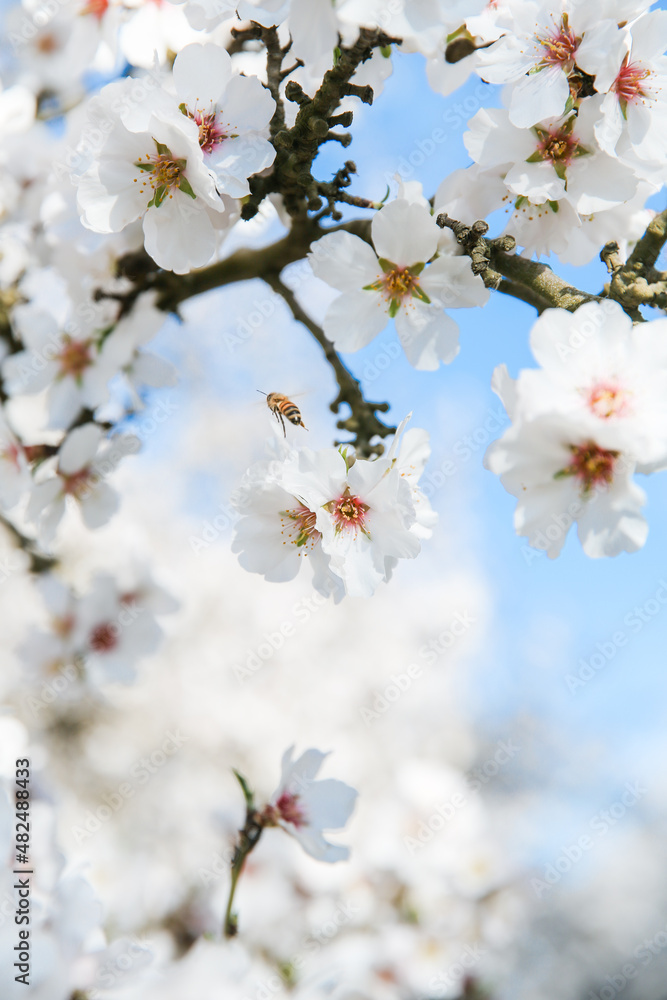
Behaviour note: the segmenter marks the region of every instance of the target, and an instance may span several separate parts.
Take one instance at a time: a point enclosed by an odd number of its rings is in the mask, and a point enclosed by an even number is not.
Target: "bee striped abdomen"
[[[266,398],[268,407],[274,415],[282,424],[284,433],[285,433],[285,427],[284,420],[286,419],[294,425],[307,429],[303,422],[299,408],[287,397],[283,394],[277,393],[269,393]]]

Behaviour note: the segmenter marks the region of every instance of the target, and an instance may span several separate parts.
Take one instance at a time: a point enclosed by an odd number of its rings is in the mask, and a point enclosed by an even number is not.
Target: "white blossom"
[[[318,860],[331,863],[349,858],[348,847],[329,843],[323,836],[328,830],[339,831],[345,826],[353,810],[357,794],[356,790],[336,779],[316,779],[327,753],[314,749],[306,750],[297,760],[292,760],[294,746],[285,751],[282,760],[282,772],[279,784],[270,801],[270,812],[273,820],[296,839],[307,853]]]

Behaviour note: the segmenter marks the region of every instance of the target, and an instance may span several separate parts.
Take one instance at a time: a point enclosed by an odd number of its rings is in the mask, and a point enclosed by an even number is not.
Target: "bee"
[[[296,405],[285,395],[280,393],[274,392],[267,394],[259,390],[257,391],[266,396],[266,401],[269,408],[278,421],[282,424],[284,436],[286,437],[285,417],[291,423],[297,426],[300,426],[307,430],[303,422],[300,411]]]

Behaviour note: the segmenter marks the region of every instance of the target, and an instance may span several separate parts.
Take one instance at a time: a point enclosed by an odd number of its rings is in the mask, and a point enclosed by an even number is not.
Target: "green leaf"
[[[370,284],[362,287],[362,290],[381,291],[384,287],[384,282],[380,280]]]
[[[558,160],[553,161],[553,167],[557,175],[561,180],[566,181],[566,166],[563,162]]]
[[[153,206],[157,208],[161,205],[167,195],[168,191],[167,187],[161,184],[155,191],[152,199],[149,201],[148,206],[149,208]]]
[[[180,181],[178,187],[180,191],[181,191],[193,199],[196,199],[196,195],[191,186],[190,183],[185,176],[181,176]]]
[[[574,157],[578,157],[587,155],[591,155],[591,151],[583,146],[577,146],[571,155]]]
[[[384,258],[379,258],[379,262],[381,267],[384,272],[389,272],[397,269],[397,265],[394,263]]]
[[[336,46],[333,51],[333,62],[334,68],[340,60],[342,52],[340,47]]]
[[[572,110],[574,106],[574,98],[572,94],[570,94],[566,102],[564,110],[564,114],[568,114]]]
[[[390,300],[388,314],[390,318],[394,318],[399,311],[400,307],[400,300],[395,298]]]
[[[232,769],[233,773],[237,779],[241,787],[248,811],[254,809],[254,794],[247,784],[246,780],[236,769]]]
[[[154,164],[148,163],[137,162],[133,165],[141,170],[149,172],[153,172],[154,168]]]
[[[423,302],[427,304],[431,304],[431,301],[427,294],[416,284],[412,289],[412,296]]]
[[[410,266],[409,271],[413,276],[418,276],[424,269],[426,263],[420,262]]]
[[[188,116],[188,111],[185,103],[182,103],[178,105],[179,109],[183,115]]]
[[[541,151],[537,150],[527,158],[525,162],[530,163],[542,162],[545,159]]]
[[[515,202],[515,206],[513,206],[517,209],[521,208],[524,203],[528,200],[525,196],[518,196]]]
[[[564,468],[555,473],[553,477],[556,480],[558,480],[572,476],[574,474],[574,470],[568,468]]]
[[[627,109],[628,103],[626,100],[620,99],[619,102],[620,109],[624,120],[627,120]]]
[[[559,205],[558,201],[548,201],[548,203],[550,207],[554,213],[558,213],[559,209]]]
[[[380,47],[380,51],[381,55],[385,58],[391,58],[391,45],[387,46]]]
[[[163,155],[167,155],[171,156],[171,152],[169,148],[165,144],[161,143],[154,139],[158,154]]]

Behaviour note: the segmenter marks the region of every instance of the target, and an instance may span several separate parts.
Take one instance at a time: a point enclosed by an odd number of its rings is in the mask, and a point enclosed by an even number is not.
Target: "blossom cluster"
[[[502,208],[508,216],[504,232],[514,236],[527,255],[557,254],[562,261],[580,265],[592,260],[604,243],[622,233],[626,241],[638,238],[647,223],[646,199],[661,188],[665,178],[664,132],[667,28],[667,13],[662,10],[647,11],[650,2],[611,1],[596,7],[567,0],[557,3],[517,0],[488,6],[477,49],[468,56],[482,80],[502,86],[504,109],[482,108],[472,117],[464,141],[474,165],[457,171],[444,179],[435,196],[436,207],[456,218],[482,218]],[[474,46],[477,21],[466,21],[466,35]]]
[[[233,500],[241,516],[232,546],[245,568],[275,582],[293,579],[306,557],[313,569],[313,586],[318,592],[339,600],[344,596],[370,597],[382,581],[388,580],[399,559],[413,558],[420,552],[420,539],[429,537],[436,518],[428,501],[417,485],[429,455],[428,435],[417,428],[403,432],[405,420],[386,455],[371,461],[358,458],[344,449],[290,449],[283,458],[260,463],[249,469]]]
[[[576,522],[584,551],[593,558],[638,550],[646,540],[648,527],[640,511],[647,497],[634,480],[634,473],[651,473],[667,467],[667,320],[661,319],[635,325],[618,304],[612,301],[584,303],[573,314],[561,309],[546,309],[531,330],[531,348],[540,368],[522,370],[514,381],[503,364],[494,371],[493,386],[513,421],[500,440],[490,446],[485,462],[490,470],[499,475],[505,488],[519,499],[514,519],[517,533],[528,538],[529,544],[553,557],[559,554],[571,525]]]

